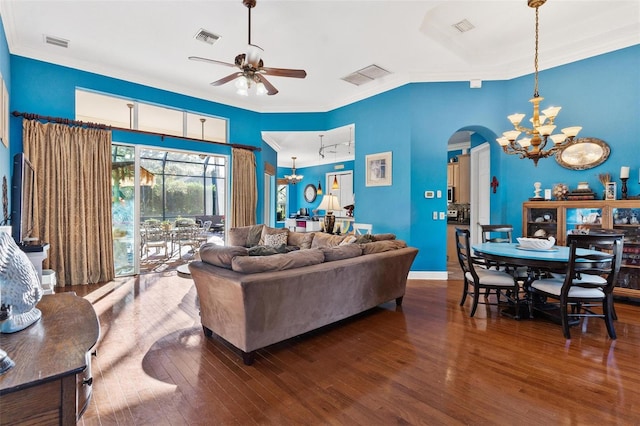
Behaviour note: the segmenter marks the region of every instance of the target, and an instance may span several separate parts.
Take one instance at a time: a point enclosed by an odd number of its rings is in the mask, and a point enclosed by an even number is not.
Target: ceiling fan
[[[211,83],[212,86],[220,86],[233,80],[237,79],[236,85],[239,94],[248,95],[248,90],[253,83],[256,83],[257,94],[276,95],[278,91],[265,77],[265,75],[281,77],[306,78],[306,71],[299,69],[289,69],[265,67],[261,55],[263,49],[258,46],[251,43],[251,10],[256,4],[256,0],[242,0],[243,4],[248,8],[248,46],[247,53],[242,53],[237,55],[233,64],[231,63],[195,56],[189,56],[190,60],[200,61],[215,64],[239,68],[240,70]]]

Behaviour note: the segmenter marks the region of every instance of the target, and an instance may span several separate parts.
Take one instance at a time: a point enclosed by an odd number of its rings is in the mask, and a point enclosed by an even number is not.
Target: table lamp
[[[333,215],[333,211],[340,210],[339,202],[337,196],[329,194],[328,195],[324,195],[319,206],[316,208],[319,210],[325,210],[326,212],[324,220],[325,232],[332,234],[335,222],[335,216]]]

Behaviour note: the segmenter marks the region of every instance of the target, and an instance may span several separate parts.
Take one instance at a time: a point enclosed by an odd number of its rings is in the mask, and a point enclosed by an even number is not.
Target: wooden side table
[[[45,295],[37,306],[42,312],[42,318],[31,326],[17,333],[0,335],[0,346],[12,358],[16,365],[0,376],[0,405],[2,409],[0,424],[75,424],[88,405],[91,395],[93,379],[91,372],[91,356],[95,351],[100,332],[99,324],[96,313],[90,302],[72,293],[61,293],[53,295]]]

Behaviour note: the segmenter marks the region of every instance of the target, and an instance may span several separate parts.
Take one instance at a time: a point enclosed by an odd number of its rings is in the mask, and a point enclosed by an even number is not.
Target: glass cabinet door
[[[623,256],[622,263],[618,279],[618,286],[623,288],[636,289],[640,289],[640,208],[613,208],[612,212],[613,218],[613,228],[620,231],[625,235],[624,239]]]
[[[552,236],[557,239],[558,215],[558,208],[529,208],[527,215],[527,223],[526,236],[530,237],[545,238]]]
[[[580,230],[584,230],[586,234],[590,229],[597,229],[602,228],[603,219],[602,208],[567,208],[566,211],[565,236],[570,232],[574,232],[579,233]]]

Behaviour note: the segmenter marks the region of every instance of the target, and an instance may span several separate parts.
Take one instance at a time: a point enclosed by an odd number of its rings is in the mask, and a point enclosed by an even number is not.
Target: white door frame
[[[470,159],[471,163],[470,212],[470,221],[471,243],[476,244],[480,242],[479,223],[490,223],[490,163],[490,146],[488,142],[484,143],[471,149],[471,155]]]

